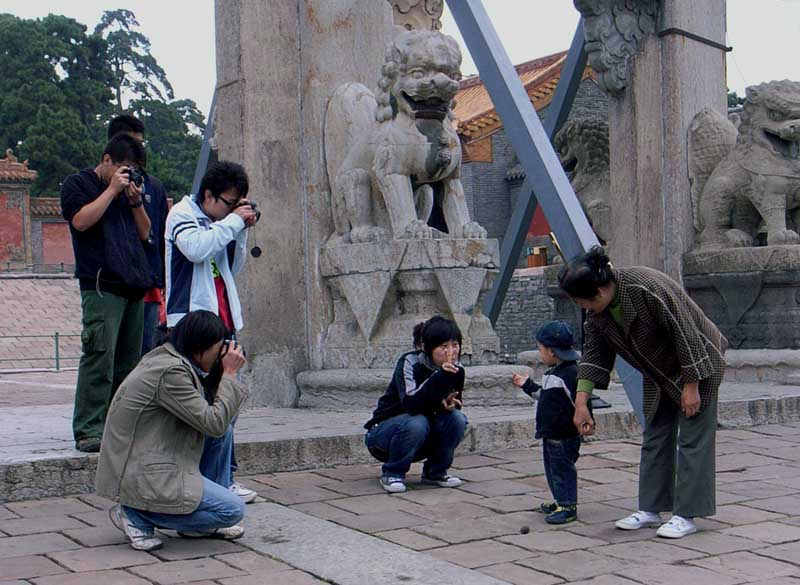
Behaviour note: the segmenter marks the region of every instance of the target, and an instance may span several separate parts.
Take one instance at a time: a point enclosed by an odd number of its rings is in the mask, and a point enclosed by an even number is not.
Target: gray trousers
[[[687,418],[680,409],[666,394],[662,394],[657,411],[651,423],[647,425],[643,433],[639,479],[639,509],[648,512],[670,512],[688,518],[710,516],[716,514],[715,463],[715,442],[717,422],[717,399],[694,417]]]

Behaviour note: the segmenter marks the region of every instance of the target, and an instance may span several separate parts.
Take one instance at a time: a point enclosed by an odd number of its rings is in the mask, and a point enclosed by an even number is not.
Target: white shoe
[[[213,538],[227,540],[234,540],[243,536],[245,532],[244,528],[239,525],[232,525],[234,526],[218,528],[210,531],[178,531],[178,534],[183,537],[190,538]]]
[[[643,511],[638,511],[622,519],[618,520],[615,524],[617,528],[624,530],[635,530],[646,527],[658,527],[662,522],[660,514]]]
[[[234,482],[229,488],[229,490],[240,497],[244,502],[246,504],[252,503],[258,496],[257,492],[242,485]]]
[[[402,493],[406,491],[406,486],[402,478],[391,476],[382,476],[379,481],[380,485],[386,492],[391,493]]]
[[[459,487],[463,483],[461,479],[453,476],[445,475],[440,478],[430,478],[423,476],[421,478],[421,483],[429,485],[436,485],[440,487],[444,487],[451,488]]]
[[[163,545],[163,541],[154,536],[154,531],[144,531],[133,526],[130,522],[121,506],[122,505],[116,504],[109,511],[109,517],[113,525],[128,536],[132,548],[142,551],[150,551],[160,549]]]
[[[676,515],[673,515],[669,521],[660,526],[656,533],[656,535],[660,537],[677,539],[693,533],[697,532],[697,527],[693,520],[691,519]]]

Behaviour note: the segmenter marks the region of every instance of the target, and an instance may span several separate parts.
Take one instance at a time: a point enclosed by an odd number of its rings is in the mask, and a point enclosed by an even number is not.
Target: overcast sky
[[[93,29],[104,10],[126,8],[134,12],[141,25],[141,30],[151,41],[153,55],[165,70],[178,99],[189,98],[195,100],[200,108],[207,113],[215,81],[214,20],[214,0],[0,0],[0,10],[24,18],[42,17],[52,12],[72,17]],[[728,0],[727,41],[735,50],[727,56],[728,86],[742,96],[745,87],[763,81],[786,78],[800,80],[800,61],[792,48],[800,37],[800,0]],[[571,0],[484,0],[488,11],[512,61],[518,63],[567,49],[579,17]],[[443,31],[460,39],[452,19],[446,14]],[[465,75],[477,72],[466,50],[462,70]],[[284,0],[260,0],[266,2],[278,2]]]

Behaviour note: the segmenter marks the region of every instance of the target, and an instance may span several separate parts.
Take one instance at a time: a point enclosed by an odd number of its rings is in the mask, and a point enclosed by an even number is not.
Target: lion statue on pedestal
[[[703,110],[693,120],[689,130],[689,170],[695,223],[701,249],[750,246],[760,227],[765,227],[768,245],[800,244],[800,236],[796,231],[800,223],[800,82],[784,80],[764,83],[746,88],[746,98],[738,130],[724,115],[709,109]]]
[[[461,53],[455,40],[437,31],[400,31],[388,48],[376,96],[360,83],[349,83],[339,87],[329,102],[324,129],[326,162],[330,186],[335,231],[328,245],[396,239],[442,237],[443,233],[427,224],[436,203],[440,204],[448,238],[486,238],[486,231],[470,218],[460,178],[461,146],[452,121],[452,102],[459,88]]]

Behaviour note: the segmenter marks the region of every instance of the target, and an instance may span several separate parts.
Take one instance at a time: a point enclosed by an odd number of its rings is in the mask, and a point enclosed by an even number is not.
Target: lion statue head
[[[787,80],[766,82],[746,88],[746,100],[740,116],[739,141],[761,144],[775,155],[796,160],[800,157],[800,82]]]
[[[609,171],[609,145],[608,122],[602,117],[588,117],[571,119],[567,121],[555,137],[554,146],[575,190],[579,191],[586,187],[596,176]]]
[[[459,88],[461,56],[460,48],[454,39],[437,31],[410,30],[399,33],[388,47],[376,96],[378,104],[376,119],[380,122],[391,120],[401,112],[412,118],[425,118],[442,120],[452,115],[453,100]]]

